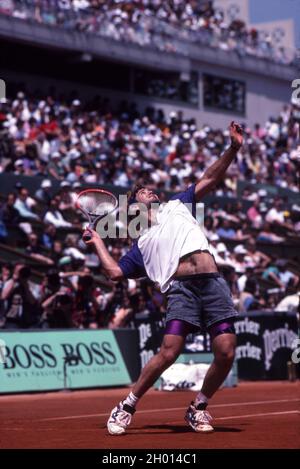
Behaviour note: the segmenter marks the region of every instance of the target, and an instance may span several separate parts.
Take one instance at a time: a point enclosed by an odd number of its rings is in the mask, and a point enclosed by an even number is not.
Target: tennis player
[[[168,300],[166,318],[166,328],[160,351],[147,363],[129,395],[112,410],[107,423],[108,432],[112,435],[120,435],[125,432],[130,423],[138,402],[159,377],[177,358],[183,348],[186,337],[189,333],[201,330],[209,332],[214,359],[205,377],[202,388],[188,407],[184,418],[194,431],[204,433],[214,431],[211,422],[212,418],[206,409],[209,400],[223,383],[233,364],[236,344],[236,338],[233,322],[237,314],[234,307],[228,285],[219,273],[208,242],[195,217],[196,203],[220,182],[243,143],[242,127],[233,121],[230,126],[231,145],[217,161],[207,169],[202,178],[183,192],[173,196],[167,204],[159,206],[158,210],[150,207],[159,201],[158,195],[146,187],[136,186],[128,203],[142,203],[147,206],[149,219],[155,218],[156,223],[142,233],[127,254],[122,257],[118,263],[111,257],[103,241],[95,230],[88,229],[84,232],[92,237],[86,244],[93,244],[106,274],[111,280],[119,280],[123,278],[137,278],[147,276],[153,281],[158,283],[162,292],[166,293]],[[186,204],[192,204],[192,212],[187,208]]]

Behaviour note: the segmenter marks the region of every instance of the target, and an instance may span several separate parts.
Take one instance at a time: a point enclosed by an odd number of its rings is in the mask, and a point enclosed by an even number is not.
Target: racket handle
[[[91,240],[92,238],[92,236],[87,234],[82,237],[83,241],[85,241],[86,242]]]
[[[86,242],[91,240],[92,239],[92,235],[90,234],[86,234],[82,236],[83,241]],[[87,227],[88,228],[92,229],[94,230],[95,228],[93,223],[91,222],[90,222]]]

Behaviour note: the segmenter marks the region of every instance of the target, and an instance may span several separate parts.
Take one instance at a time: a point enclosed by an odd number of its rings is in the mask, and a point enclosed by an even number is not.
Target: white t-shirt
[[[284,216],[283,212],[279,212],[276,208],[272,208],[266,215],[266,221],[270,223],[274,222],[275,221],[282,223],[284,223]]]
[[[208,251],[212,254],[210,246],[200,226],[187,207],[179,200],[171,200],[166,204],[159,207],[157,214],[157,224],[143,232],[138,241],[138,246],[142,254],[145,267],[147,274],[151,280],[158,283],[163,294],[168,289],[171,284],[171,278],[178,268],[180,258],[197,250]]]

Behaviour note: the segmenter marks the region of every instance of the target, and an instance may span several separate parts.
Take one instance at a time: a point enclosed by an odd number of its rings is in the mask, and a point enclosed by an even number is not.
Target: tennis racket
[[[75,204],[77,208],[81,210],[84,215],[85,215],[89,222],[88,228],[95,230],[97,225],[99,221],[107,215],[113,212],[117,208],[118,204],[117,198],[113,194],[108,191],[100,189],[86,189],[78,194]],[[83,238],[84,241],[88,241],[91,239],[91,235],[85,235]]]

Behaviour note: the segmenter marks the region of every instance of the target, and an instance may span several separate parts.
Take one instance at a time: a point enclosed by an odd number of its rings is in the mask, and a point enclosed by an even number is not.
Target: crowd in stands
[[[84,220],[74,205],[76,194],[82,186],[110,184],[121,187],[124,194],[134,183],[140,182],[160,191],[163,199],[167,197],[166,192],[182,191],[202,176],[206,168],[216,160],[229,143],[228,129],[213,129],[206,125],[198,126],[194,120],[185,120],[181,113],[173,112],[167,116],[160,110],[149,108],[141,114],[134,104],[123,102],[114,110],[109,100],[98,97],[84,104],[76,97],[49,95],[42,99],[20,90],[14,98],[0,104],[0,173],[14,175],[17,182],[9,193],[0,193],[0,246],[10,248],[15,254],[15,262],[6,261],[0,251],[0,327],[11,328],[40,327],[44,328],[77,327],[87,328],[104,327],[114,328],[127,324],[138,314],[161,315],[165,310],[165,299],[158,289],[146,279],[114,283],[104,279],[97,255],[80,241]],[[241,314],[256,309],[298,310],[299,276],[300,204],[284,196],[274,197],[263,188],[257,191],[251,183],[265,183],[279,189],[289,189],[295,196],[299,190],[299,160],[300,156],[298,136],[300,117],[299,105],[286,105],[279,116],[270,118],[265,126],[256,125],[254,130],[244,126],[245,142],[223,183],[216,189],[215,198],[205,208],[204,229],[211,243],[216,262],[229,284],[237,307]],[[261,247],[264,243],[276,247],[288,242],[295,244],[295,259],[284,260],[275,254],[266,254]],[[109,242],[110,253],[117,261],[128,249],[131,240],[119,238]],[[39,176],[40,187],[32,191],[18,176]],[[237,198],[238,181],[247,181],[241,198]],[[225,205],[219,201],[223,197],[230,197]]]
[[[167,117],[163,111],[150,108],[141,113],[134,104],[123,101],[115,108],[107,98],[96,97],[88,102],[83,103],[75,96],[58,95],[54,89],[42,98],[19,90],[15,97],[0,104],[0,172],[7,171],[19,175],[40,176],[70,183],[108,183],[118,186],[127,187],[140,180],[158,189],[173,191],[180,190],[202,175],[204,170],[215,161],[230,141],[228,129],[216,129],[204,124],[198,126],[194,119],[185,120],[182,112],[171,112]],[[218,190],[217,195],[236,195],[238,181],[246,181],[250,183],[266,183],[297,192],[299,153],[297,146],[300,120],[300,106],[295,103],[285,106],[279,116],[270,117],[264,126],[257,124],[253,130],[244,125],[245,143],[236,160],[229,169],[224,183]]]
[[[189,44],[202,45],[207,45],[225,50],[234,50],[241,56],[250,55],[281,63],[297,63],[295,52],[287,50],[279,44],[275,44],[270,34],[263,34],[254,28],[248,26],[236,16],[229,21],[225,21],[224,13],[219,9],[214,7],[213,1],[190,1],[173,0],[169,1],[155,0],[135,0],[131,1],[121,0],[0,0],[0,13],[13,16],[25,20],[32,20],[52,26],[61,27],[94,34],[124,42],[130,42],[143,46],[154,47],[165,52],[187,54]]]

